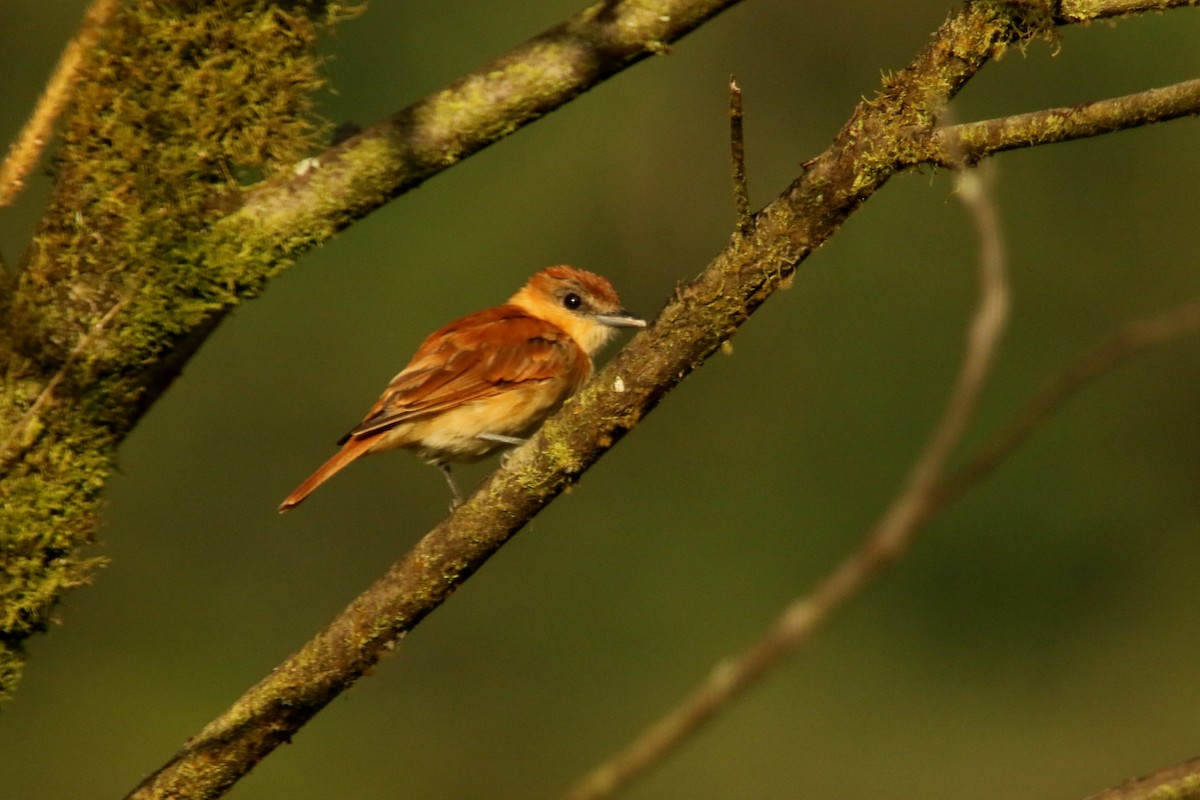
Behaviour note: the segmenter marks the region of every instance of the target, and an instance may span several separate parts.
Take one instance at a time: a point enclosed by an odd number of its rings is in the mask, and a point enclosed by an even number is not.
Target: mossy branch
[[[0,287],[0,355],[5,368],[0,423],[7,444],[0,464],[3,576],[0,603],[0,695],[15,685],[21,641],[44,626],[60,593],[86,580],[91,563],[76,554],[92,537],[98,498],[119,443],[228,308],[254,295],[298,254],[429,176],[578,95],[597,82],[652,53],[733,4],[733,0],[601,2],[468,77],[323,155],[301,174],[287,171],[315,140],[308,96],[320,83],[312,46],[318,25],[340,12],[333,3],[230,0],[222,3],[129,1],[90,58],[66,121],[54,199],[23,261],[19,284]],[[441,556],[399,572],[291,671],[292,685],[265,682],[234,713],[246,726],[221,719],[194,742],[193,753],[213,747],[212,771],[229,770],[227,778],[197,777],[195,797],[229,784],[282,738],[251,729],[284,707],[282,732],[302,723],[442,600],[493,551],[729,336],[859,204],[900,168],[920,162],[940,106],[999,48],[1046,33],[1052,25],[1195,1],[1047,4],[976,2],[946,22],[931,47],[856,113],[827,152],[662,313],[653,331],[637,340],[592,387],[489,484],[487,497],[468,503],[421,551]],[[314,685],[306,683],[316,667],[327,671]]]
[[[932,133],[929,139],[933,152],[920,154],[919,162],[953,166],[958,153],[971,165],[983,158],[1003,151],[1039,145],[1064,142],[1101,135],[1128,128],[1200,114],[1200,78],[1167,86],[1093,102],[941,128]]]
[[[1125,16],[1200,4],[1200,0],[1055,0],[1055,16],[1061,23],[1074,23]]]
[[[24,639],[46,628],[54,605],[66,589],[85,583],[98,561],[77,555],[94,533],[98,501],[120,442],[231,307],[254,296],[298,255],[385,202],[688,33],[737,0],[675,0],[599,3],[352,140],[295,169],[323,128],[312,118],[310,96],[322,83],[313,45],[318,28],[348,13],[344,6],[319,0],[228,0],[222,3],[132,1],[122,6],[77,71],[73,108],[64,121],[54,197],[24,258],[17,283],[0,285],[0,358],[5,374],[0,400],[0,577],[0,700],[17,685]]]
[[[662,397],[725,342],[764,300],[789,282],[798,265],[838,229],[848,216],[894,174],[920,161],[912,155],[920,150],[929,164],[937,161],[929,144],[940,110],[998,49],[1048,34],[1056,20],[1041,7],[978,2],[951,16],[908,68],[887,80],[877,97],[861,103],[830,146],[780,197],[756,214],[746,231],[735,233],[726,249],[691,283],[679,289],[648,330],[633,341],[446,521],[442,522],[327,627],[198,734],[170,762],[145,780],[130,798],[217,797],[274,748],[287,740],[331,699],[358,679],[532,518],[653,409]],[[295,214],[293,209],[266,204],[268,213]],[[1131,117],[1127,125],[1145,124]]]
[[[661,0],[642,2],[599,2],[442,89],[405,108],[383,122],[366,129],[308,163],[300,174],[268,181],[244,194],[240,207],[218,225],[238,238],[247,230],[272,237],[284,253],[319,242],[429,178],[556,109],[616,73],[652,55],[668,53],[669,45],[731,6],[739,0]]]

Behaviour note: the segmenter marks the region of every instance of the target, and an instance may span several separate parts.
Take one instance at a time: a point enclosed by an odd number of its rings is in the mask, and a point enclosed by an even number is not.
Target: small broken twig
[[[729,110],[732,168],[735,207],[737,218],[736,222],[738,231],[743,234],[749,231],[752,224],[746,175],[744,145],[742,92],[735,79],[732,75],[729,82]]]

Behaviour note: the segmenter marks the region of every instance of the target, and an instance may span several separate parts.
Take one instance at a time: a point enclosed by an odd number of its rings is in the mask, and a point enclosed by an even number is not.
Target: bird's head
[[[568,333],[590,357],[594,355],[608,340],[618,327],[642,328],[646,326],[646,322],[623,309],[619,297],[608,280],[596,274],[568,266],[562,265],[547,268],[535,274],[519,292],[508,301],[532,315],[550,322]]]

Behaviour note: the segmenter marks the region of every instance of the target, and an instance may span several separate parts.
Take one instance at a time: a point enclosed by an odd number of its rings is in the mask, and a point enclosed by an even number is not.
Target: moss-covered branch
[[[1144,776],[1130,779],[1096,794],[1090,796],[1085,800],[1200,800],[1200,756]]]
[[[1002,151],[1092,137],[1128,128],[1200,114],[1200,78],[1168,86],[1098,101],[940,128],[930,136],[931,152],[920,155],[919,163],[931,162],[951,166],[964,158],[969,164]]]
[[[1055,13],[1060,22],[1073,23],[1124,16],[1200,4],[1200,0],[1057,0]]]
[[[750,229],[739,234],[693,283],[681,289],[644,334],[635,338],[621,353],[472,496],[318,635],[192,739],[181,752],[131,794],[130,798],[217,797],[387,653],[399,638],[434,609],[526,523],[650,411],[666,393],[722,345],[765,299],[789,281],[798,264],[837,230],[845,219],[903,165],[902,149],[890,149],[889,143],[908,141],[908,131],[934,125],[937,111],[990,57],[996,47],[1038,34],[1038,23],[1002,7],[979,3],[950,18],[909,68],[895,76],[874,100],[862,103],[830,147],[796,183],[754,217]]]
[[[888,79],[878,96],[861,104],[830,146],[790,188],[755,216],[751,227],[734,235],[728,246],[693,283],[680,289],[647,331],[636,338],[597,376],[446,521],[440,524],[319,634],[192,739],[182,751],[129,795],[133,798],[216,797],[389,652],[396,641],[445,600],[498,549],[657,405],[664,395],[722,345],[764,300],[789,281],[798,265],[837,230],[847,217],[894,174],[918,162],[937,163],[930,143],[943,105],[1000,49],[1045,35],[1063,21],[1046,6],[977,2],[951,17],[909,67]],[[284,204],[260,206],[267,215],[300,213]],[[1132,115],[1125,126],[1144,124]]]
[[[321,241],[400,194],[568,102],[601,81],[651,55],[666,52],[669,45],[739,0],[664,0],[637,2],[599,2],[436,92],[420,100],[314,159],[301,174],[268,181],[244,195],[242,206],[219,225],[237,239],[247,230],[273,236],[284,251]]]
[[[73,106],[65,120],[54,195],[13,285],[0,286],[0,354],[5,376],[0,395],[0,613],[0,699],[17,682],[24,639],[47,626],[52,608],[65,589],[84,583],[97,561],[78,554],[92,540],[98,503],[119,443],[229,309],[254,295],[299,254],[398,194],[576,96],[615,72],[665,47],[737,0],[676,0],[600,3],[326,154],[298,176],[292,165],[310,152],[319,126],[310,115],[312,94],[321,84],[313,43],[320,27],[346,11],[322,0],[206,2],[133,0],[121,9],[79,71]]]
[[[227,309],[255,294],[295,256],[394,197],[690,31],[736,0],[604,1],[318,158],[299,174],[289,166],[310,148],[316,130],[307,100],[319,83],[313,37],[339,8],[324,2],[129,0],[86,63],[73,110],[66,116],[54,198],[23,261],[19,283],[0,287],[0,345],[5,382],[0,391],[0,567],[0,695],[14,686],[23,639],[46,626],[52,606],[65,588],[86,581],[91,563],[77,554],[93,533],[97,504],[118,444]],[[658,322],[499,475],[325,633],[197,738],[179,758],[142,788],[143,797],[187,790],[188,796],[211,796],[229,785],[360,674],[595,459],[736,329],[838,225],[896,171],[926,159],[937,110],[998,49],[1044,33],[1051,25],[1174,5],[1193,5],[1196,0],[1030,4],[977,1],[950,19],[911,67],[890,79],[878,98],[861,105],[828,151],[661,314]]]
[[[218,216],[214,198],[237,198],[242,183],[280,170],[309,150],[320,127],[310,113],[310,93],[320,85],[319,60],[312,47],[319,28],[337,9],[322,2],[269,4],[258,0],[220,3],[169,3],[141,1],[125,3],[104,27],[102,37],[80,65],[55,162],[55,189],[13,284],[0,288],[0,492],[4,499],[0,532],[0,698],[15,685],[23,639],[46,626],[52,606],[65,589],[85,582],[95,560],[80,558],[78,549],[92,540],[98,497],[111,468],[116,446],[178,368],[184,354],[217,313],[253,292],[258,283],[241,279],[239,266],[211,253],[206,232]]]

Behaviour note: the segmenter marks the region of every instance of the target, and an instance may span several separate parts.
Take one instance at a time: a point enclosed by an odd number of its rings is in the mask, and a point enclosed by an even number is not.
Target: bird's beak
[[[626,311],[620,311],[612,314],[599,314],[592,317],[595,321],[607,326],[617,328],[643,328],[647,325],[646,321],[641,319]]]

